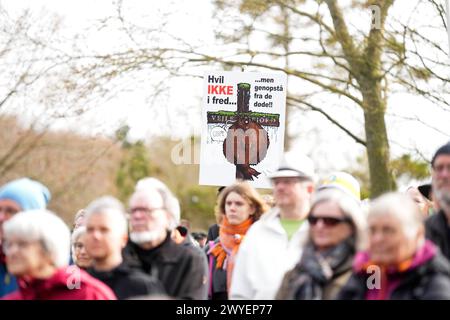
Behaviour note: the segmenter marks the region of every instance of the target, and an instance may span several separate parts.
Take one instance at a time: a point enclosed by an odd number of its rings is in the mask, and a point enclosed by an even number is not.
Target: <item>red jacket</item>
[[[116,296],[110,288],[100,281],[94,278],[84,271],[74,266],[59,268],[52,277],[44,280],[36,280],[26,281],[23,279],[18,279],[19,290],[8,295],[3,298],[5,300],[116,300]]]

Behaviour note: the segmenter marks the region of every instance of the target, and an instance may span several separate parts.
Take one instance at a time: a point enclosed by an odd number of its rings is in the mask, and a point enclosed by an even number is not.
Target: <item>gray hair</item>
[[[73,230],[71,237],[72,258],[72,259],[76,264],[77,260],[75,253],[75,244],[79,238],[83,235],[85,235],[87,231],[85,226],[81,226]]]
[[[86,225],[91,216],[98,214],[103,214],[108,215],[108,217],[113,223],[117,232],[128,233],[128,228],[126,216],[125,209],[122,203],[117,199],[111,196],[103,196],[91,202],[85,210],[86,212],[85,217],[86,221]]]
[[[354,197],[353,197],[338,189],[326,188],[328,189],[323,189],[317,192],[314,196],[311,207],[310,212],[312,212],[317,205],[321,203],[330,202],[336,203],[339,208],[344,215],[351,220],[354,227],[354,233],[356,241],[356,249],[361,250],[365,249],[366,243],[366,238],[367,222],[365,214],[364,214],[358,201],[355,201]]]
[[[48,253],[52,260],[54,265],[58,268],[68,265],[70,254],[70,233],[69,229],[62,219],[52,212],[44,209],[30,210],[25,212],[21,212],[15,215],[3,225],[3,229],[5,240],[12,236],[16,236],[26,241],[39,241],[42,245],[43,249]]]
[[[85,215],[85,209],[80,209],[75,215],[74,220],[76,223],[76,220],[80,218],[80,217],[84,217]]]
[[[178,200],[164,183],[157,179],[152,177],[148,177],[142,179],[137,182],[135,189],[135,194],[148,194],[153,191],[156,191],[161,197],[163,201],[163,206],[168,212],[171,216],[170,227],[169,225],[170,231],[174,229],[179,225],[181,215],[180,210],[180,205]]]
[[[73,231],[71,237],[71,241],[72,247],[76,241],[77,241],[79,237],[85,234],[86,234],[87,231],[85,226],[81,226],[74,230]]]
[[[405,234],[409,238],[414,238],[417,234],[418,230],[423,226],[424,218],[415,202],[407,195],[396,192],[390,192],[377,198],[370,203],[368,217],[369,219],[381,216],[388,215],[392,216],[399,220],[400,224]]]

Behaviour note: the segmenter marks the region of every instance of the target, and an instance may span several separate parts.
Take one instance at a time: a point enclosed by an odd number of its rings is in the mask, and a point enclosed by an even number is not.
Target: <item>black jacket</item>
[[[210,241],[214,243],[213,244],[209,242],[205,245],[204,251],[207,255],[209,268],[211,274],[209,274],[209,282],[210,280],[209,286],[210,286],[208,294],[208,298],[211,300],[228,300],[227,283],[227,271],[222,268],[218,269],[216,267],[217,260],[213,255],[208,253],[213,246],[219,244],[219,237],[214,241]]]
[[[426,237],[433,242],[438,246],[445,257],[450,260],[450,231],[448,225],[447,219],[443,211],[441,210],[437,213],[432,215],[427,219],[425,223],[426,231]]]
[[[420,266],[405,273],[402,277],[398,286],[395,288],[390,297],[391,300],[446,300],[450,299],[450,264],[439,252],[434,258]],[[353,273],[346,285],[342,289],[338,295],[337,299],[342,300],[364,300],[366,295],[367,287],[367,281],[370,274],[357,274]]]
[[[97,271],[92,268],[88,269],[89,274],[106,284],[112,289],[119,300],[121,300],[139,296],[144,296],[153,295],[164,296],[165,292],[162,285],[159,280],[146,274],[139,270],[133,269],[128,266],[124,263],[123,263],[111,271]]]
[[[169,233],[161,245],[155,248],[148,250],[143,249],[133,242],[129,241],[123,252],[124,259],[130,266],[142,270],[146,273],[152,275],[161,281],[167,294],[170,296],[183,299],[192,299],[201,300],[207,298],[207,262],[204,253],[198,248],[191,246],[178,245],[172,241]]]
[[[209,227],[207,237],[207,242],[210,241],[215,241],[219,236],[220,227],[218,224],[214,224]]]

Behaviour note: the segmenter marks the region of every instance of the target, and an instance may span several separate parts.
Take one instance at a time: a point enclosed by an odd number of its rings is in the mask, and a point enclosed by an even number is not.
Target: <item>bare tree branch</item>
[[[294,102],[307,106],[308,108],[312,110],[320,113],[326,117],[326,118],[340,129],[343,131],[358,143],[364,146],[366,146],[366,142],[351,132],[328,114],[322,109],[313,105],[310,103],[302,99],[297,99],[289,96],[288,100]],[[295,106],[294,103],[293,106]]]

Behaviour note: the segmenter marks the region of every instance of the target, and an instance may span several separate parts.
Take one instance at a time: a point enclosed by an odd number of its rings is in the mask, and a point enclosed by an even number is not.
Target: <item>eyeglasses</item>
[[[77,242],[75,243],[74,244],[74,249],[75,251],[79,251],[85,247],[83,243]]]
[[[16,241],[12,242],[8,241],[3,241],[2,246],[2,247],[4,254],[8,255],[12,250],[13,247],[17,247],[17,249],[22,250],[26,249],[36,242],[22,241]]]
[[[343,218],[329,217],[320,217],[310,216],[307,218],[309,223],[313,226],[316,225],[321,219],[325,226],[332,227],[337,225],[341,223],[351,223],[351,220],[347,217]]]
[[[152,216],[155,211],[159,210],[163,210],[166,208],[162,207],[156,208],[136,207],[133,207],[135,208],[130,208],[128,211],[128,213],[132,215],[133,214],[139,211],[144,213],[149,216]]]
[[[435,166],[433,166],[433,170],[438,173],[442,173],[444,170],[448,170],[446,171],[450,172],[450,164],[435,164]]]

